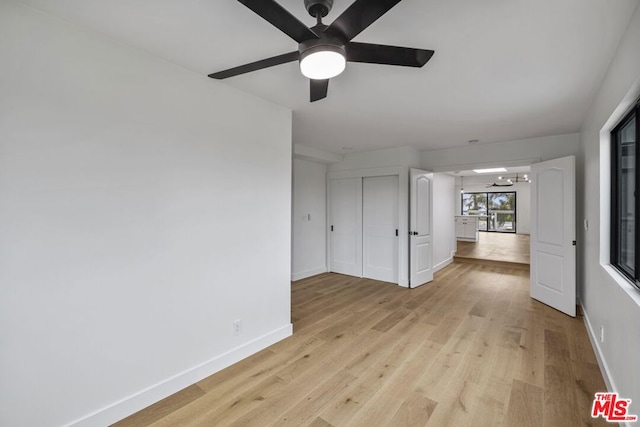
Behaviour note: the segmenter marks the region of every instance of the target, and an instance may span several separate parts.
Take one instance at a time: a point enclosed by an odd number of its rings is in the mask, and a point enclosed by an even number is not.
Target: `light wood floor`
[[[581,319],[568,317],[529,298],[527,271],[462,263],[454,263],[436,274],[435,282],[410,291],[388,283],[328,273],[292,283],[293,336],[174,395],[120,422],[119,426],[412,426],[541,426],[558,427],[606,425],[601,419],[591,420],[590,410],[594,392],[606,390]]]
[[[523,234],[490,232],[479,232],[479,241],[476,243],[472,242],[458,241],[457,244],[456,259],[459,261],[473,262],[473,260],[485,260],[506,262],[516,264],[512,267],[518,267],[517,263],[528,268],[530,261],[530,236]]]

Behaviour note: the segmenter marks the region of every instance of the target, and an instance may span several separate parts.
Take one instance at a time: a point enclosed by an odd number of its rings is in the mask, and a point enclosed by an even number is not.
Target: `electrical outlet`
[[[240,335],[242,331],[242,320],[235,320],[237,321],[233,321],[232,325],[233,335],[236,336]]]
[[[604,326],[601,326],[600,329],[600,342],[603,343],[604,341]]]

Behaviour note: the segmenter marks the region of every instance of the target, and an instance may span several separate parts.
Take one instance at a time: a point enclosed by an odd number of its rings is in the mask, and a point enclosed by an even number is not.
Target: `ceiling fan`
[[[210,74],[211,78],[222,79],[294,61],[299,61],[302,74],[310,79],[310,102],[319,101],[327,96],[329,79],[338,75],[346,68],[346,61],[414,67],[422,67],[433,55],[435,51],[421,49],[355,42],[351,40],[402,0],[356,0],[336,19],[328,26],[322,23],[322,18],[326,16],[332,8],[333,0],[304,0],[305,7],[310,15],[316,18],[317,24],[310,28],[306,26],[274,0],[237,0],[290,37],[298,43],[298,49],[291,52]]]
[[[498,187],[509,187],[514,185],[514,183],[531,183],[531,179],[529,178],[527,174],[521,175],[518,173],[516,173],[515,177],[511,177],[499,176],[498,181],[491,184],[487,184],[485,188]]]

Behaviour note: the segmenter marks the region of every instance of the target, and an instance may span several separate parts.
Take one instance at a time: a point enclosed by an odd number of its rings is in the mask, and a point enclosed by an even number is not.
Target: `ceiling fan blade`
[[[416,67],[421,67],[425,65],[434,54],[434,50],[428,50],[364,43],[351,42],[346,46],[347,60],[353,62],[358,62],[403,66]]]
[[[320,38],[315,33],[293,15],[285,9],[274,0],[237,0],[277,28],[299,43],[307,40]]]
[[[258,70],[290,62],[297,61],[299,58],[299,52],[297,51],[292,52],[265,59],[229,69],[207,75],[210,77],[217,79],[223,79]]]
[[[348,42],[383,15],[402,0],[356,0],[327,28],[326,32],[338,32],[344,35]]]
[[[328,89],[329,79],[318,80],[310,79],[310,102],[314,102],[324,98],[327,96]]]

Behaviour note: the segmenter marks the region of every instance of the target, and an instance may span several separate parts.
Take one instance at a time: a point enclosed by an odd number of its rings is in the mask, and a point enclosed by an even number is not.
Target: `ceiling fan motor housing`
[[[331,9],[333,4],[333,0],[304,0],[305,7],[310,15],[317,18],[318,13],[321,17],[325,17]]]
[[[324,31],[328,27],[322,23],[310,28],[320,37],[317,39],[313,39],[307,40],[299,44],[299,51],[301,60],[305,56],[316,51],[325,50],[337,52],[346,57],[346,53],[345,46],[347,41],[337,35],[329,34]]]

